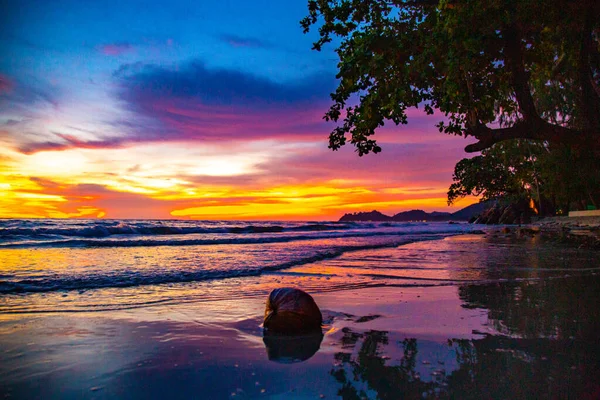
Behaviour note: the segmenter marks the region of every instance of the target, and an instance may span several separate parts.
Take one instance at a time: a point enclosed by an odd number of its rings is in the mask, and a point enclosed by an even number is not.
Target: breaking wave
[[[260,275],[265,272],[271,272],[332,258],[338,257],[346,252],[399,246],[416,240],[400,240],[383,244],[350,246],[343,246],[324,251],[320,251],[315,254],[275,265],[267,266],[260,268],[246,268],[242,266],[226,270],[207,270],[187,271],[173,270],[151,271],[121,271],[114,273],[108,270],[100,274],[77,275],[73,276],[33,278],[14,281],[0,280],[0,294],[36,293],[47,292],[97,289],[102,288],[113,288],[176,283],[196,282],[215,279],[235,278]]]

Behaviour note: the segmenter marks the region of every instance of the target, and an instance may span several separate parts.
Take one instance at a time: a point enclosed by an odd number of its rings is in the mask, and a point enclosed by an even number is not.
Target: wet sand
[[[287,399],[292,398],[563,398],[599,398],[600,388],[597,377],[600,372],[600,280],[597,254],[569,249],[544,249],[542,244],[525,241],[511,244],[502,252],[497,246],[500,237],[489,243],[480,237],[465,236],[448,239],[446,243],[416,243],[411,251],[442,246],[456,250],[445,254],[446,259],[429,259],[433,279],[451,279],[453,284],[432,286],[387,286],[313,293],[325,317],[324,336],[265,340],[260,326],[265,299],[257,297],[168,305],[116,311],[65,313],[1,314],[0,318],[0,396],[7,398],[73,399],[78,398],[204,398],[208,399],[249,398]],[[443,276],[446,272],[434,269],[442,263],[463,263],[459,276]],[[319,263],[298,267],[295,273],[319,270]],[[342,268],[331,261],[320,268]]]

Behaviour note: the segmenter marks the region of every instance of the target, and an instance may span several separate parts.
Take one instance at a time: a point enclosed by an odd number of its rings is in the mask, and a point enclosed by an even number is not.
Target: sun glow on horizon
[[[327,149],[327,136],[335,124],[322,120],[336,85],[336,66],[334,50],[311,51],[312,40],[296,26],[304,7],[273,3],[282,18],[263,25],[250,22],[246,15],[237,15],[239,25],[226,26],[213,20],[198,25],[193,19],[163,20],[169,40],[154,39],[155,19],[123,4],[118,16],[129,19],[130,24],[116,24],[110,19],[93,18],[88,4],[73,2],[70,14],[37,7],[20,7],[18,22],[0,33],[2,53],[16,55],[0,63],[0,218],[132,218],[333,220],[348,212],[379,210],[389,215],[412,208],[443,211],[460,208],[473,200],[469,198],[449,209],[445,202],[454,164],[463,156],[463,144],[436,131],[437,116],[426,116],[422,110],[409,109],[409,125],[398,127],[388,124],[376,133],[383,153],[358,158],[350,145],[336,152]],[[241,47],[223,39],[239,28],[255,40],[240,39]],[[190,8],[221,7],[196,1]],[[242,9],[228,5],[228,15],[234,17]],[[30,37],[34,46],[18,41],[17,37]]]
[[[404,208],[446,209],[445,187],[383,187],[368,176],[351,175],[347,177],[318,180],[286,177],[265,169],[270,160],[265,151],[241,151],[231,156],[223,153],[223,149],[205,149],[187,144],[151,145],[146,144],[123,149],[73,149],[58,151],[45,151],[27,155],[14,151],[5,152],[0,162],[1,183],[0,218],[126,218],[129,211],[131,218],[238,219],[336,219],[345,212],[378,210],[392,213]],[[285,159],[285,151],[292,153],[296,149],[288,144],[285,150],[277,152],[277,157]]]

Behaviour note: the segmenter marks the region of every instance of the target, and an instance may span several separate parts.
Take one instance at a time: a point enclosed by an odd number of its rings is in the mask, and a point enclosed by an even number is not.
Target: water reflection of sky
[[[12,281],[26,282],[25,286],[35,286],[42,281],[46,291],[41,293],[7,294],[0,303],[0,312],[78,311],[118,310],[164,304],[170,305],[235,298],[263,298],[275,287],[296,286],[313,293],[369,287],[450,286],[456,287],[470,283],[487,284],[509,281],[528,281],[533,282],[574,277],[596,276],[600,271],[597,254],[591,251],[558,247],[552,244],[541,245],[534,239],[520,240],[496,239],[491,242],[485,236],[469,235],[384,248],[346,252],[335,258],[317,259],[328,255],[337,247],[369,245],[399,240],[393,237],[356,238],[333,241],[329,240],[239,246],[234,249],[226,245],[109,249],[17,249],[3,250],[4,264],[0,267],[2,276],[1,289],[10,286]],[[308,262],[293,267],[260,272],[262,268],[300,262],[307,257]],[[218,277],[224,274],[230,278],[197,281],[205,274]],[[78,288],[73,290],[57,290],[54,284]]]
[[[358,275],[366,271],[387,270],[397,274],[399,265],[438,272],[454,282],[447,286],[393,286],[394,278],[385,280],[385,285],[366,289],[315,293],[325,318],[324,336],[317,352],[302,362],[284,364],[270,361],[259,324],[265,301],[261,296],[241,297],[235,300],[196,301],[109,312],[38,314],[2,314],[0,320],[0,394],[20,398],[42,397],[47,398],[296,398],[341,397],[345,399],[370,398],[599,398],[600,389],[596,379],[600,371],[600,346],[597,339],[600,331],[600,277],[594,272],[598,262],[590,253],[558,248],[521,247],[509,242],[490,245],[481,240],[456,243],[450,239],[433,243],[424,257],[425,243],[355,254],[324,263],[324,271],[334,279],[344,267]],[[310,264],[304,270],[295,268],[296,275],[274,274],[255,284],[263,290],[295,279],[301,284],[315,266]],[[521,279],[495,278],[503,271],[513,271]]]
[[[137,312],[129,311],[110,316],[106,313],[3,318],[0,330],[2,359],[0,370],[2,392],[17,398],[157,398],[317,398],[321,396],[346,398],[423,398],[486,398],[529,398],[538,395],[544,398],[558,397],[591,398],[599,389],[595,378],[599,372],[600,350],[597,344],[599,279],[575,283],[584,290],[566,289],[570,296],[556,295],[566,288],[563,281],[553,281],[547,286],[535,284],[519,292],[507,286],[501,298],[479,286],[451,287],[437,297],[434,292],[440,288],[405,288],[396,305],[389,305],[394,288],[357,290],[356,304],[342,304],[338,293],[317,296],[326,320],[325,335],[318,352],[303,362],[286,364],[270,361],[259,324],[262,300],[247,301],[246,306],[233,310],[220,322],[209,322],[217,315],[234,306],[235,302],[215,302]],[[428,315],[435,308],[446,317],[441,319],[420,317],[417,313]],[[530,325],[530,307],[538,308],[538,325]],[[495,329],[499,326],[510,328],[512,336]],[[363,323],[358,313],[372,316],[372,320]],[[545,337],[548,329],[560,333],[554,337]],[[357,311],[357,315],[343,314],[342,309]],[[256,316],[243,319],[243,314]]]

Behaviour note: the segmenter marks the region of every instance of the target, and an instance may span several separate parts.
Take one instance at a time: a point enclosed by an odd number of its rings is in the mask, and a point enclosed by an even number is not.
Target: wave
[[[297,226],[267,225],[225,226],[190,226],[137,223],[127,223],[121,222],[116,224],[99,223],[87,226],[81,224],[73,226],[37,226],[31,227],[19,226],[0,228],[0,238],[13,237],[17,236],[26,237],[61,236],[68,237],[103,238],[115,235],[175,235],[198,234],[220,234],[225,233],[238,234],[261,233],[272,233],[304,231],[310,232],[319,231],[328,231],[350,229],[359,229],[360,226],[349,224],[309,224]]]
[[[335,232],[319,234],[251,237],[222,237],[211,239],[172,239],[150,239],[146,238],[134,239],[105,239],[93,238],[71,239],[45,240],[0,243],[0,249],[7,248],[60,247],[78,247],[82,248],[105,247],[143,247],[166,246],[189,246],[212,245],[251,244],[277,243],[321,239],[352,238],[383,236],[430,235],[449,235],[463,233],[466,231],[432,229],[432,230],[393,232],[372,231],[362,232]]]
[[[392,247],[417,241],[417,239],[406,239],[387,243],[350,246],[342,246],[318,253],[311,256],[271,266],[267,266],[259,269],[245,269],[241,268],[222,271],[163,271],[159,273],[146,274],[138,272],[128,273],[78,276],[68,276],[56,278],[25,279],[17,281],[0,280],[0,294],[39,293],[61,291],[76,291],[105,288],[119,288],[136,286],[195,282],[218,279],[257,276],[263,273],[277,271],[301,265],[338,257],[347,252]],[[424,237],[418,240],[426,240]]]

